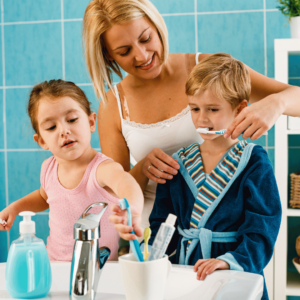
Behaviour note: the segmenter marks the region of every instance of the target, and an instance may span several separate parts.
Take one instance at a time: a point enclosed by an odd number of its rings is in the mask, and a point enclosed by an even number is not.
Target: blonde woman
[[[178,173],[179,165],[170,155],[180,148],[195,142],[201,143],[199,135],[193,128],[185,88],[185,83],[192,68],[200,61],[211,54],[196,54],[168,53],[168,36],[166,26],[162,17],[150,1],[146,0],[92,0],[85,11],[83,27],[87,66],[97,94],[102,100],[99,107],[98,124],[100,142],[102,152],[121,164],[123,168],[134,176],[144,192],[145,201],[141,227],[148,227],[148,218],[153,206],[157,183],[164,183]],[[228,128],[226,136],[235,139],[244,131],[243,138],[257,139],[265,132],[272,127],[281,114],[300,116],[300,88],[281,83],[266,77],[248,67],[251,79],[251,91],[250,100],[253,104],[242,111]],[[128,74],[118,85],[112,87],[112,74],[121,75],[121,68]],[[130,166],[130,154],[137,163],[131,170]],[[105,93],[105,84],[110,90]]]

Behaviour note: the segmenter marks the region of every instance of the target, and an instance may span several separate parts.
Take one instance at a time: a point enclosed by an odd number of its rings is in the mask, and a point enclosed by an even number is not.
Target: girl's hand
[[[0,225],[0,231],[9,231],[11,228],[16,217],[16,213],[9,207],[7,207],[7,208],[0,212],[0,219],[1,219],[6,222],[6,223],[5,227],[1,222]]]
[[[194,272],[197,272],[197,280],[203,280],[205,279],[207,275],[211,274],[213,272],[218,269],[224,270],[226,269],[230,269],[230,267],[227,262],[217,259],[199,259],[196,263],[194,267]]]
[[[225,138],[231,136],[232,139],[236,139],[238,137],[243,133],[243,139],[251,138],[251,140],[255,140],[262,136],[262,134],[269,130],[272,127],[283,112],[283,108],[279,101],[276,101],[276,95],[271,95],[267,97],[244,108],[237,116],[229,127],[224,135]]]
[[[140,229],[141,215],[136,208],[132,205],[130,206],[132,217],[132,222],[133,226],[128,226],[128,218],[127,211],[120,208],[121,207],[117,205],[113,205],[110,207],[111,211],[115,213],[109,216],[109,221],[115,224],[114,228],[118,231],[121,238],[128,241],[137,239],[136,238],[136,236],[141,237],[143,234],[141,227]],[[134,230],[136,234],[136,235],[132,234],[131,231]]]
[[[170,180],[174,177],[172,176],[177,174],[180,167],[176,160],[172,157],[168,155],[159,148],[155,148],[148,154],[144,160],[143,169],[143,173],[150,179],[158,183],[164,184],[166,182],[165,178]]]

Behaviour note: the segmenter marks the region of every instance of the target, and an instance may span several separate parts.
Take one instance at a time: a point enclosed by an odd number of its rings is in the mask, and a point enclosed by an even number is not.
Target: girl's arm
[[[235,139],[243,133],[243,138],[246,139],[250,137],[253,140],[258,139],[261,135],[272,127],[280,116],[283,114],[291,116],[300,116],[300,87],[288,85],[267,77],[259,73],[248,67],[251,79],[251,86],[250,105],[239,114],[232,123],[227,130],[225,137],[231,136],[232,139]],[[199,54],[199,61],[204,58],[211,54]]]
[[[47,196],[44,190],[41,185],[40,189],[35,191],[16,201],[11,204],[6,208],[2,211],[0,213],[0,218],[8,223],[4,226],[0,224],[0,230],[5,230],[9,231],[16,217],[20,212],[25,211],[40,212],[45,210],[49,208],[49,206],[47,202],[46,203],[47,197]]]
[[[130,205],[132,213],[132,219],[133,227],[137,235],[140,236],[142,235],[142,231],[139,227],[141,219],[141,214],[143,209],[144,199],[142,191],[140,187],[136,181],[128,172],[124,172],[123,167],[118,163],[109,160],[99,164],[97,171],[97,181],[101,187],[107,187],[119,198],[126,198]],[[125,211],[120,211],[119,223],[123,224],[127,224],[127,220]],[[118,207],[114,207],[113,211],[116,212],[117,208]]]
[[[153,149],[145,158],[140,161],[130,170],[130,157],[128,148],[122,132],[120,114],[116,98],[110,90],[107,94],[108,102],[105,106],[103,102],[100,102],[98,116],[98,130],[101,148],[102,153],[111,158],[122,165],[125,171],[130,173],[138,183],[143,191],[147,186],[149,178],[158,183],[165,183],[167,179],[171,179],[173,175],[177,173],[179,166],[175,160],[160,149]],[[148,168],[151,164],[156,168],[150,168],[150,173]],[[164,172],[158,170],[158,168],[164,171]]]

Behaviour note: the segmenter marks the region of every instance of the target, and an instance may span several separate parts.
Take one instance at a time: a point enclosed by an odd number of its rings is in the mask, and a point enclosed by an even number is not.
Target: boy
[[[175,264],[193,265],[198,280],[204,280],[207,275],[218,269],[229,269],[255,273],[263,275],[263,270],[271,258],[280,225],[281,215],[281,208],[280,199],[273,171],[266,152],[261,146],[249,144],[245,141],[227,139],[222,135],[199,133],[204,141],[201,145],[195,143],[186,148],[182,148],[173,155],[180,165],[179,173],[166,183],[158,185],[155,203],[149,219],[152,235],[148,244],[152,244],[160,226],[166,219],[169,213],[177,215],[176,230],[167,251],[168,256],[176,250],[176,254],[169,258]],[[193,122],[196,128],[206,128],[210,131],[216,131],[226,129],[240,112],[247,107],[251,88],[250,78],[247,68],[240,62],[227,54],[218,53],[203,60],[193,68],[186,84],[186,93],[188,97]],[[266,285],[264,285],[263,299],[268,299]]]

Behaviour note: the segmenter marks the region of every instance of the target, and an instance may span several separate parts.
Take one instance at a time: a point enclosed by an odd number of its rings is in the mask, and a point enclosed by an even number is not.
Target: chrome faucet
[[[108,203],[100,202],[88,206],[82,215],[77,221],[74,226],[74,237],[75,241],[71,268],[70,285],[70,298],[73,300],[77,299],[88,300],[94,300],[96,296],[97,288],[102,270],[111,252],[109,248],[103,247],[99,249],[98,240],[100,237],[100,220],[108,206]],[[97,206],[102,206],[102,209],[99,214],[86,214],[90,209]]]

